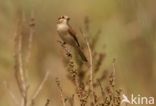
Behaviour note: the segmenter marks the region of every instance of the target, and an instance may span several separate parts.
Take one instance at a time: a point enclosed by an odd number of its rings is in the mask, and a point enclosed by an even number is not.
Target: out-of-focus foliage
[[[65,77],[66,74],[60,56],[61,58],[60,48],[57,42],[59,38],[56,32],[56,20],[58,16],[63,15],[69,15],[71,18],[71,24],[74,28],[79,34],[79,27],[84,28],[83,23],[84,18],[87,16],[91,19],[90,27],[91,37],[99,28],[103,30],[98,43],[97,51],[105,51],[106,55],[105,61],[102,67],[108,69],[111,67],[112,58],[116,58],[116,62],[117,70],[116,74],[117,80],[126,93],[131,94],[131,93],[144,95],[145,96],[147,95],[156,97],[156,83],[155,85],[156,77],[156,35],[156,1],[154,0],[0,0],[0,69],[0,106],[7,106],[14,105],[13,101],[10,97],[3,84],[4,81],[7,81],[12,91],[16,94],[18,99],[20,94],[19,94],[16,82],[14,76],[14,34],[16,30],[16,24],[18,17],[18,11],[22,11],[26,19],[24,20],[29,20],[32,11],[33,11],[36,24],[34,37],[33,38],[33,46],[29,70],[27,73],[28,81],[31,81],[30,88],[30,93],[33,92],[41,80],[46,70],[48,70],[51,72],[50,77],[44,88],[37,99],[38,103],[37,102],[38,106],[43,106],[47,98],[51,99],[53,105],[60,105],[59,95],[56,90],[55,77],[60,77],[63,83],[63,88],[67,93],[72,94],[73,88],[71,83]],[[82,38],[81,34],[79,39],[83,39]],[[28,38],[26,36],[24,40]]]

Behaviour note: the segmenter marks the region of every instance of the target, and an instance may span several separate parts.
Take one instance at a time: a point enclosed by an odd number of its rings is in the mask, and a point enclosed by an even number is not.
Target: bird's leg
[[[65,45],[67,43],[65,42],[64,41],[62,45]]]
[[[65,41],[63,46],[66,52],[66,55],[70,57],[72,57],[71,50],[70,46],[66,47],[65,44],[66,44]]]
[[[63,48],[66,44],[66,42],[61,42],[61,46],[63,46]]]
[[[63,42],[59,40],[58,43],[60,43],[62,47],[63,47],[66,52],[66,55],[70,57],[72,57],[72,55],[70,49],[69,49],[65,46],[66,44],[66,42]]]
[[[61,46],[64,46],[66,43],[63,41],[58,40],[57,42],[61,44]]]

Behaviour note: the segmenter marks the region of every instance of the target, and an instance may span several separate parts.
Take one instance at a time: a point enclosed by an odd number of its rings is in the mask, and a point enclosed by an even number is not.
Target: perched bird
[[[61,39],[63,40],[64,44],[67,44],[75,48],[75,49],[78,53],[82,59],[83,61],[87,62],[87,58],[86,57],[82,51],[80,47],[80,45],[78,39],[77,39],[75,31],[74,32],[72,28],[69,24],[69,22],[70,18],[67,16],[60,16],[57,21],[57,31]]]

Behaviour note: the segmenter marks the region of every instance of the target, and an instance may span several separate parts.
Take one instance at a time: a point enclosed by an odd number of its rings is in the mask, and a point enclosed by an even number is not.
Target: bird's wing
[[[80,47],[80,45],[76,36],[76,34],[70,26],[69,27],[68,31],[69,33],[74,39],[79,47]]]

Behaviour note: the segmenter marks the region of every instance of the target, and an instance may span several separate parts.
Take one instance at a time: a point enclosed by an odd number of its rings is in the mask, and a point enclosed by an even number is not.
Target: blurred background
[[[59,38],[56,31],[56,21],[59,15],[67,15],[71,17],[71,24],[78,33],[79,31],[79,27],[84,27],[83,23],[86,16],[88,16],[90,20],[90,32],[95,34],[98,29],[102,30],[98,44],[97,51],[104,52],[106,53],[106,58],[102,66],[106,69],[110,69],[112,66],[112,62],[113,58],[116,58],[116,79],[119,87],[123,89],[126,95],[130,96],[131,94],[145,96],[149,96],[156,97],[156,36],[156,0],[87,0],[0,0],[0,69],[0,106],[14,106],[14,102],[10,96],[7,90],[4,86],[3,82],[7,82],[9,89],[16,95],[17,99],[20,99],[20,94],[14,76],[14,34],[16,30],[15,25],[16,27],[17,11],[22,9],[27,21],[30,17],[33,10],[36,25],[34,34],[33,39],[32,48],[31,52],[32,52],[29,64],[29,68],[27,71],[27,77],[29,84],[29,90],[28,94],[31,96],[34,91],[44,77],[46,71],[49,71],[50,73],[49,77],[43,88],[37,98],[36,102],[36,106],[43,106],[48,97],[51,101],[51,105],[57,106],[61,106],[60,98],[55,81],[55,77],[59,77],[64,91],[68,95],[73,93],[74,89],[72,86],[71,82],[66,79],[66,73],[65,68],[62,62],[61,53],[60,47],[57,42]],[[26,35],[25,39],[28,37]]]

